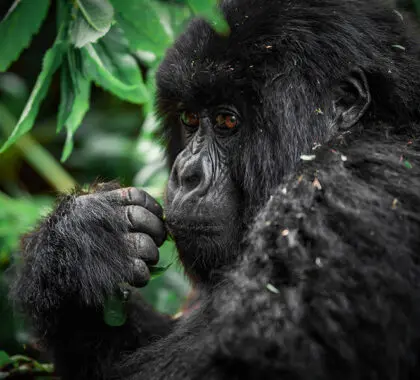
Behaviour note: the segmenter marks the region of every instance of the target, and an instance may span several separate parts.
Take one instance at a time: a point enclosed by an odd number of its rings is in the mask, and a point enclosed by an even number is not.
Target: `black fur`
[[[129,304],[133,314],[126,325],[118,329],[105,326],[99,322],[101,300],[127,275],[123,259],[115,251],[130,251],[130,247],[105,231],[122,229],[109,204],[97,204],[84,218],[101,217],[91,232],[80,228],[79,216],[72,214],[71,199],[65,201],[45,223],[25,241],[26,261],[14,291],[54,353],[64,379],[214,379],[417,379],[420,368],[420,130],[419,123],[420,85],[419,36],[408,16],[395,11],[380,0],[265,0],[225,0],[223,8],[233,31],[228,39],[218,36],[202,21],[195,21],[169,52],[158,75],[159,111],[166,127],[178,124],[176,107],[180,99],[191,106],[226,102],[236,104],[246,120],[238,146],[231,158],[232,178],[242,194],[243,219],[249,221],[259,211],[245,239],[246,246],[235,264],[229,264],[221,281],[202,289],[201,307],[175,323],[155,314],[140,301]],[[356,67],[365,73],[372,97],[369,109],[352,129],[341,132],[328,123],[332,110],[330,89]],[[104,281],[96,285],[89,270],[103,273]],[[302,161],[301,154],[316,156]]]

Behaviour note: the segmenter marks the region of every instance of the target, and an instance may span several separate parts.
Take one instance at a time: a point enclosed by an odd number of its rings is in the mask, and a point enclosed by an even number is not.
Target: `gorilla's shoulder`
[[[420,133],[418,126],[395,129],[381,125],[366,131],[342,135],[302,157],[301,165],[275,191],[257,217],[248,237],[249,247],[234,270],[230,272],[225,286],[215,293],[214,304],[218,316],[212,323],[215,362],[235,368],[246,377],[281,374],[284,368],[303,378],[325,374],[325,370],[333,372],[337,364],[352,371],[365,371],[372,362],[380,360],[373,349],[370,356],[368,346],[377,347],[375,342],[385,339],[378,349],[392,353],[395,344],[402,344],[398,357],[403,361],[420,334],[407,327],[410,322],[420,318],[417,283],[420,273],[418,258],[420,243]],[[394,361],[387,363],[374,363],[385,372],[393,369]]]

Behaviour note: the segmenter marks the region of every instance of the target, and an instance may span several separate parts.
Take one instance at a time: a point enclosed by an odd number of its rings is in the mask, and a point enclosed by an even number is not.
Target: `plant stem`
[[[42,177],[56,190],[60,192],[67,192],[74,188],[77,184],[77,183],[50,153],[37,142],[30,134],[26,134],[17,141],[15,145],[21,151],[22,155],[25,159],[38,173]],[[2,104],[0,102],[0,120],[6,135],[10,133],[17,121],[13,114]]]

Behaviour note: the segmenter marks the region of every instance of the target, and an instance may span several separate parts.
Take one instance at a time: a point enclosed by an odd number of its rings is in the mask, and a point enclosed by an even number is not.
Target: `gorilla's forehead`
[[[186,103],[203,105],[215,102],[221,103],[241,97],[241,93],[251,91],[255,74],[252,63],[244,65],[244,62],[250,62],[249,58],[243,57],[238,49],[230,47],[231,37],[226,38],[216,35],[204,21],[197,20],[190,24],[187,32],[177,42],[173,48],[169,50],[165,59],[160,68],[157,83],[160,94],[167,98],[179,99]]]
[[[395,23],[399,17],[390,9],[384,20],[378,19],[379,0],[297,0],[293,1],[271,0],[255,0],[255,5],[249,6],[253,14],[247,13],[248,7],[241,6],[241,0],[231,0],[222,2],[222,8],[232,32],[227,36],[218,35],[204,20],[193,20],[186,31],[169,51],[160,68],[157,81],[159,98],[174,99],[193,105],[196,103],[201,106],[206,103],[232,101],[236,100],[240,103],[242,98],[250,99],[250,93],[257,93],[273,80],[300,83],[305,80],[314,84],[326,86],[332,81],[345,75],[349,68],[356,64],[367,67],[376,59],[386,60],[392,44],[385,39],[380,27],[380,22]]]

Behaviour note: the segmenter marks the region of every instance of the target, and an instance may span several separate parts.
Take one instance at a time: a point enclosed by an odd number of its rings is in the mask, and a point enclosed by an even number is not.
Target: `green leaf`
[[[191,19],[192,15],[191,9],[185,4],[178,4],[166,3],[164,8],[168,13],[169,18],[171,26],[174,31],[175,37],[184,31],[186,22]]]
[[[16,0],[5,17],[0,23],[0,44],[1,48],[0,61],[0,72],[6,71],[12,62],[16,60],[20,54],[29,44],[33,35],[37,32],[46,16],[49,6],[49,0]]]
[[[71,42],[77,47],[82,47],[89,43],[95,42],[106,34],[110,29],[113,21],[114,13],[112,5],[110,4],[108,0],[76,0],[76,14],[70,28]]]
[[[127,43],[119,29],[113,28],[106,36],[95,44],[89,44],[82,49],[86,75],[100,86],[124,100],[139,104],[149,101],[149,95],[142,78],[141,72],[134,57],[129,52]]]
[[[223,35],[228,35],[230,32],[230,27],[217,6],[219,0],[210,0],[206,1],[200,0],[188,0],[189,5],[195,15],[200,16],[206,19],[217,32]]]
[[[66,126],[67,136],[65,146],[62,154],[61,161],[64,162],[71,154],[73,147],[73,136],[77,129],[80,125],[85,115],[89,108],[90,90],[91,84],[89,79],[85,78],[80,67],[80,51],[75,49],[69,49],[67,56],[67,60],[63,63],[61,71],[61,100],[59,110],[57,130],[61,130],[64,125]]]
[[[119,296],[114,295],[111,296],[105,301],[103,315],[104,321],[107,325],[115,327],[122,326],[126,321],[127,317],[127,313],[125,307],[125,302]]]
[[[166,266],[162,267],[157,266],[153,266],[149,267],[149,270],[151,275],[151,279],[154,279],[160,276],[164,273],[171,267],[172,263]]]
[[[167,48],[173,43],[174,38],[174,34],[168,19],[164,17],[163,9],[158,2],[150,0],[138,0],[134,1],[128,0],[111,0],[116,12],[116,21],[123,31],[130,45],[133,50],[139,50],[150,51],[158,56],[162,56]]]
[[[9,355],[4,351],[0,351],[0,368],[11,362]]]
[[[35,1],[25,0],[16,0],[5,17],[0,23],[0,44],[1,48],[0,61],[0,72],[7,70],[13,61],[17,59],[22,51],[27,47],[31,41],[33,35],[37,32],[46,16],[50,4],[49,0],[39,0]]]
[[[405,167],[409,169],[412,169],[413,167],[411,163],[407,160],[405,160],[404,163]]]
[[[67,47],[67,43],[63,39],[65,29],[63,25],[53,45],[46,53],[44,57],[42,70],[37,79],[34,87],[21,115],[19,120],[12,133],[0,149],[0,153],[4,152],[9,147],[32,128],[36,117],[38,113],[40,105],[46,95],[52,79],[52,77],[60,65],[62,60],[63,55]]]

